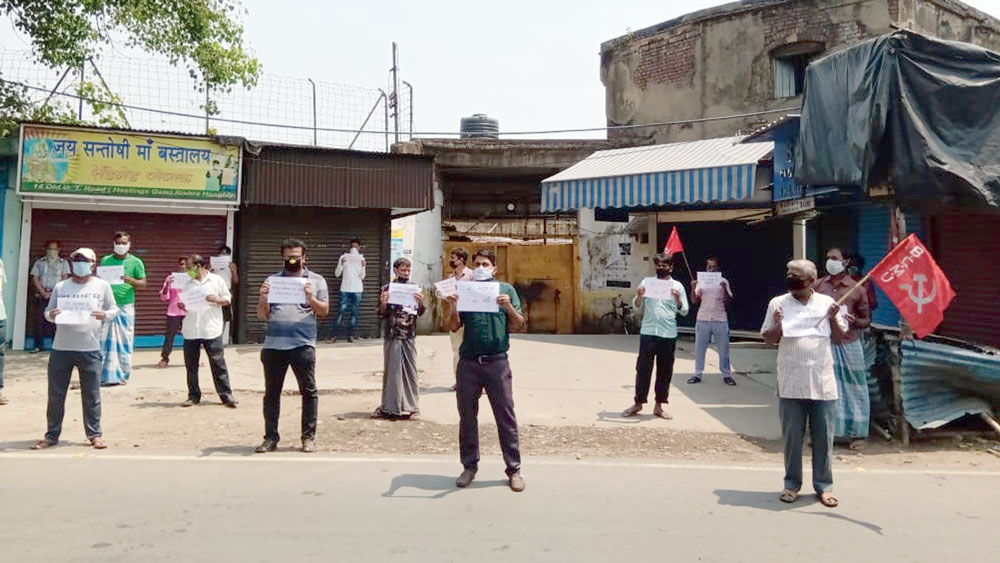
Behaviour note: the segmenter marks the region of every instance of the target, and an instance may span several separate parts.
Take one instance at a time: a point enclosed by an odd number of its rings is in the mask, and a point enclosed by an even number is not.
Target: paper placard
[[[814,312],[804,308],[796,308],[797,314],[790,316],[786,314],[782,320],[782,337],[791,337],[829,336],[828,326],[822,322],[825,315],[818,315]]]
[[[722,272],[697,272],[697,282],[699,287],[711,287],[720,286],[722,282]]]
[[[59,297],[57,301],[57,307],[61,311],[55,318],[55,324],[60,325],[87,325],[98,324],[100,321],[92,316],[92,313],[98,309],[98,304],[97,299],[90,297]]]
[[[497,300],[499,293],[499,283],[495,282],[457,282],[457,289],[458,299],[457,308],[459,312],[481,312],[494,313],[499,312],[499,306]]]
[[[112,285],[117,285],[124,284],[124,265],[113,265],[111,266],[98,266],[96,272],[98,277]]]
[[[183,289],[192,279],[187,272],[175,272],[170,274],[171,288],[179,290]]]
[[[846,319],[848,314],[849,314],[848,307],[847,305],[843,305],[839,306],[839,314]]]
[[[308,278],[304,277],[272,276],[267,279],[269,285],[268,300],[268,304],[294,304],[305,305],[306,301],[305,288]]]
[[[184,304],[186,310],[191,311],[196,311],[206,309],[211,305],[207,300],[208,293],[207,286],[195,283],[189,283],[181,292],[179,297]]]
[[[414,295],[420,291],[420,286],[415,284],[390,283],[388,288],[389,298],[388,304],[399,305],[411,309],[416,309],[418,305]]]
[[[663,300],[670,300],[674,299],[673,294],[674,285],[673,280],[663,280],[652,277],[648,277],[643,280],[642,284],[644,288],[644,298]]]
[[[210,266],[212,271],[218,271],[228,269],[232,261],[232,257],[227,255],[225,256],[214,256],[210,257]]]
[[[455,278],[448,278],[435,283],[436,290],[439,297],[444,298],[458,294],[457,281]]]
[[[348,264],[354,264],[361,265],[364,260],[364,256],[360,254],[352,254],[348,253],[343,255],[342,259],[343,263]]]

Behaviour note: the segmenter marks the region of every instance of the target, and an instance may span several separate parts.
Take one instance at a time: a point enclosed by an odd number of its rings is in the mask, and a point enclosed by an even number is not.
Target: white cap
[[[71,253],[69,256],[70,259],[77,255],[82,255],[90,260],[90,261],[95,262],[97,261],[96,253],[92,249],[88,248],[79,248]]]

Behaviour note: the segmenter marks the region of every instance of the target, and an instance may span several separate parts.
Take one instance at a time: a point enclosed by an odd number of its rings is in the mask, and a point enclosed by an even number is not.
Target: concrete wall
[[[779,0],[754,2],[739,2],[697,12],[603,43],[601,51],[601,78],[606,88],[606,116],[609,125],[634,125],[706,118],[801,106],[801,97],[774,98],[773,50],[801,42],[818,42],[826,54],[891,31],[893,22],[900,22],[902,26],[947,39],[956,39],[994,48],[1000,47],[1000,21],[951,0]],[[776,115],[610,132],[609,138],[634,144],[661,143],[723,136],[750,129]]]
[[[404,230],[403,255],[412,261],[412,282],[425,287],[425,295],[431,297],[433,284],[441,279],[443,247],[441,223],[443,196],[435,174],[434,200],[435,204],[434,209],[392,221],[392,229]],[[435,314],[435,308],[429,308],[428,312],[418,319],[417,329],[420,334],[428,334],[438,331],[439,324]]]

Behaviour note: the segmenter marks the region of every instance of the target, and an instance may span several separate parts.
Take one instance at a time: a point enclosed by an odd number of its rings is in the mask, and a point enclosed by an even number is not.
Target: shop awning
[[[773,151],[773,142],[740,144],[738,136],[697,141],[599,151],[567,169],[543,181],[541,203],[543,213],[588,208],[621,208],[735,201],[749,199],[753,194],[757,162]]]

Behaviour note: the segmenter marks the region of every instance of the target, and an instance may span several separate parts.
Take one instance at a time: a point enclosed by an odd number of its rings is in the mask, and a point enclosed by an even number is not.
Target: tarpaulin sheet
[[[796,163],[796,179],[802,185],[871,186],[873,181],[888,180],[894,184],[899,202],[916,204],[933,200],[957,203],[1000,206],[1000,54],[970,44],[939,40],[907,31],[896,31],[822,58],[808,65]]]

